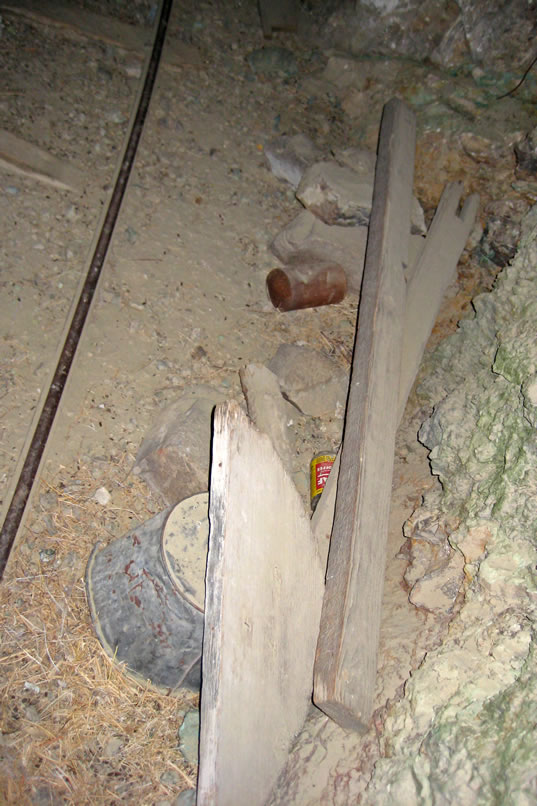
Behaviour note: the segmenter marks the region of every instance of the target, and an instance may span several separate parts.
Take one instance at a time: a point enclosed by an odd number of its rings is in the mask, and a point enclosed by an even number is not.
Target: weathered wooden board
[[[406,274],[408,279],[403,334],[403,345],[399,391],[399,420],[402,418],[408,397],[416,376],[426,344],[436,320],[442,299],[456,272],[456,267],[474,223],[480,198],[475,193],[466,199],[459,215],[457,211],[462,189],[461,183],[451,183],[446,186],[423,246],[415,263]],[[321,498],[312,517],[312,530],[318,546],[322,563],[326,563],[333,523],[340,457],[339,451]]]
[[[463,187],[461,181],[446,185],[428,233],[423,250],[410,277],[407,288],[399,396],[399,411],[401,417],[416,377],[425,347],[437,317],[444,294],[455,276],[458,261],[474,224],[479,204],[479,197],[476,193],[467,198],[459,215],[458,210]]]
[[[122,46],[125,50],[136,51],[141,50],[145,47],[150,47],[152,39],[152,32],[150,28],[144,28],[122,22],[116,19],[65,3],[52,0],[7,0],[0,4],[2,10],[20,15],[32,22],[77,33],[85,38],[97,40],[111,45]]]
[[[344,728],[367,730],[372,708],[377,660],[381,607],[394,455],[395,433],[398,422],[398,395],[406,288],[403,268],[407,263],[415,145],[415,118],[410,109],[398,99],[393,99],[385,106],[381,125],[373,200],[340,465],[339,478],[314,676],[314,702]]]
[[[206,585],[205,618],[202,671],[200,753],[197,806],[263,806],[288,755],[290,742],[304,722],[311,699],[314,660],[323,591],[323,575],[303,503],[267,436],[257,431],[235,402],[218,406],[215,413],[210,498],[210,530]]]
[[[38,147],[4,130],[0,130],[0,168],[10,171],[30,176],[49,185],[81,192],[84,186],[84,178],[82,172]]]
[[[6,0],[0,3],[1,11],[21,16],[33,24],[57,28],[66,35],[96,40],[136,54],[142,59],[151,46],[153,38],[153,29],[126,23],[104,14],[100,14],[53,0]],[[195,47],[175,40],[172,47],[169,42],[165,44],[162,60],[163,67],[175,69],[185,64],[200,65],[202,61],[199,51]]]

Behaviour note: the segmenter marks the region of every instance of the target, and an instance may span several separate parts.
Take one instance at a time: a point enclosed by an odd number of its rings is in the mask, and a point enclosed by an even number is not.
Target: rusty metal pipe
[[[0,581],[3,576],[16,536],[20,526],[60,402],[104,262],[133,164],[150,101],[162,51],[173,0],[162,0],[153,47],[136,113],[118,175],[86,278],[55,371],[3,524],[0,533]]]
[[[273,269],[268,275],[266,280],[268,293],[272,303],[279,311],[288,311],[332,304],[340,302],[345,296],[347,288],[347,282],[345,273],[342,267],[335,263],[307,262],[303,264],[295,264],[281,268]]]

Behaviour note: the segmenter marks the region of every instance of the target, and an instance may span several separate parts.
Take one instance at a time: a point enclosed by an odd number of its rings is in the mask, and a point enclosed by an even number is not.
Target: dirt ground
[[[481,193],[481,223],[486,224],[486,203],[511,198],[526,206],[534,199],[514,191],[512,143],[533,125],[532,112],[513,99],[474,118],[445,106],[440,117],[431,117],[416,101],[419,85],[468,92],[472,77],[448,75],[430,66],[372,60],[360,118],[347,117],[336,92],[320,80],[329,55],[304,38],[279,33],[271,42],[293,53],[297,71],[254,70],[248,56],[265,45],[255,3],[175,1],[168,36],[168,59],[163,58],[139,150],[98,288],[47,448],[31,506],[2,585],[0,680],[0,800],[16,804],[111,803],[168,804],[196,783],[196,768],[180,752],[178,732],[185,714],[197,706],[197,694],[169,697],[133,683],[104,653],[93,632],[82,579],[89,555],[97,540],[106,543],[163,509],[163,501],[131,472],[139,446],[160,409],[197,385],[209,385],[226,397],[242,400],[238,370],[249,362],[267,363],[280,344],[299,342],[330,353],[344,367],[353,342],[357,300],[351,294],[340,305],[282,314],[273,309],[265,290],[266,273],[278,263],[268,249],[271,239],[301,210],[291,188],[270,174],[262,147],[279,134],[306,133],[325,154],[348,145],[375,148],[382,105],[395,94],[416,105],[419,132],[415,190],[430,221],[446,180],[461,179],[466,192]],[[147,53],[78,34],[71,25],[55,26],[0,5],[0,126],[79,169],[85,178],[82,191],[63,190],[3,167],[0,171],[0,328],[0,491],[5,515],[24,452],[52,374],[108,202],[139,91]],[[424,413],[413,394],[399,434],[382,652],[391,659],[379,693],[379,705],[393,695],[445,626],[409,605],[403,585],[402,525],[433,481],[416,433]],[[454,327],[476,291],[490,287],[498,267],[467,251],[430,345]],[[293,469],[307,499],[307,468],[313,453],[340,444],[342,420],[298,418],[298,448]],[[150,36],[156,8],[151,2],[95,2],[77,5],[136,25]],[[502,158],[490,161],[469,156],[460,143],[464,130],[502,143]],[[111,495],[103,505],[94,496],[101,487]]]

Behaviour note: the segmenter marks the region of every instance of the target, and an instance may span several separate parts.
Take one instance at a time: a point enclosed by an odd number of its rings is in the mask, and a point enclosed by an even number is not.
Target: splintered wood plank
[[[20,16],[35,25],[46,26],[58,29],[65,35],[98,41],[134,53],[142,59],[151,46],[154,34],[153,29],[126,23],[106,15],[93,12],[64,3],[51,0],[6,0],[0,3],[0,10]],[[176,40],[172,43],[165,43],[162,59],[163,67],[175,70],[186,64],[199,66],[203,63],[200,53],[194,46]]]
[[[257,431],[235,402],[219,405],[215,411],[210,496],[210,531],[207,570],[202,674],[200,752],[197,806],[263,806],[286,760],[292,738],[302,726],[311,700],[314,660],[323,591],[323,575],[303,503],[267,436]]]
[[[81,192],[84,186],[84,178],[82,172],[38,147],[4,130],[0,130],[0,168],[30,176],[49,185]]]
[[[342,449],[335,510],[314,676],[314,702],[343,728],[366,730],[371,716],[376,672],[396,429],[398,422],[398,394],[405,299],[404,267],[407,263],[415,149],[415,118],[410,109],[398,99],[392,99],[383,109],[374,190]]]
[[[467,198],[459,215],[458,210],[463,187],[461,182],[453,182],[446,186],[427,235],[424,248],[411,275],[407,289],[399,397],[399,410],[402,415],[413,384],[428,340],[437,317],[444,294],[455,277],[458,262],[475,221],[480,198],[476,193]]]
[[[444,295],[456,272],[456,267],[474,223],[479,203],[479,195],[473,194],[465,200],[461,212],[457,213],[462,189],[461,183],[449,183],[445,189],[426,237],[424,246],[415,264],[406,274],[408,282],[407,286],[403,333],[403,344],[399,390],[399,422],[402,417],[410,391],[414,383],[427,341],[430,336]],[[326,563],[333,523],[340,458],[339,451],[319,502],[312,517],[312,530],[318,546],[322,563]]]

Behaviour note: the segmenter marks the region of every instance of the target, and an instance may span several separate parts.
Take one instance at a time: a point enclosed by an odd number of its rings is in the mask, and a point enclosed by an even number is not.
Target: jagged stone
[[[279,347],[275,355],[268,364],[268,368],[278,377],[283,395],[303,413],[316,417],[331,416],[343,416],[347,396],[348,380],[348,373],[326,355],[310,347],[294,344],[284,344]]]
[[[210,460],[211,418],[213,407],[224,399],[220,393],[206,386],[196,387],[162,410],[140,446],[133,471],[136,475],[140,475],[149,486],[162,497],[167,505],[174,505],[185,498],[208,489]]]
[[[374,171],[371,167],[371,159],[358,150],[349,150],[343,153],[344,165],[331,161],[318,162],[308,168],[304,173],[296,191],[296,196],[303,205],[328,225],[350,226],[355,225],[364,226],[368,224],[371,211],[374,177]],[[417,199],[413,197],[411,216],[412,232],[416,234],[424,234],[426,230],[423,211]]]
[[[308,210],[304,210],[279,233],[271,244],[271,251],[284,263],[288,263],[298,254],[335,262],[342,266],[347,277],[348,289],[356,293],[360,290],[368,231],[366,226],[346,227],[330,226],[319,219]]]
[[[293,188],[297,188],[306,169],[320,158],[320,151],[308,137],[302,134],[298,134],[291,137],[285,135],[278,138],[265,146],[264,153],[272,173],[278,178],[287,181]]]
[[[303,205],[328,225],[368,225],[371,209],[374,178],[374,173],[359,174],[335,162],[325,161],[316,163],[306,170],[297,189],[296,195]]]

